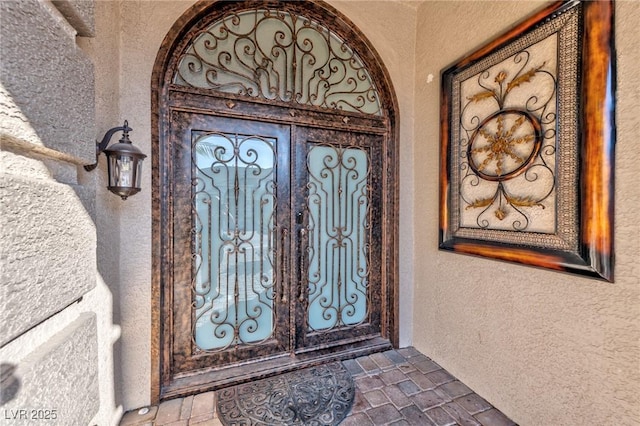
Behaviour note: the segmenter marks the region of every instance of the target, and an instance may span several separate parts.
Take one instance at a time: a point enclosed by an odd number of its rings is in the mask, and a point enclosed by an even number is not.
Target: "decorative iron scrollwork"
[[[212,89],[223,92],[326,108],[377,115],[382,115],[380,100],[375,86],[361,58],[337,35],[319,23],[303,16],[280,10],[258,9],[229,14],[194,36],[193,40],[180,58],[179,65],[173,79],[174,84],[200,88]]]
[[[219,351],[242,344],[258,344],[273,336],[275,324],[274,300],[278,294],[274,288],[278,279],[274,270],[276,243],[274,216],[276,197],[274,170],[277,144],[269,138],[210,132],[195,132],[193,140],[192,158],[193,176],[193,265],[194,269],[192,286],[194,319],[193,340],[197,348],[208,351]]]
[[[308,266],[305,288],[309,294],[300,292],[307,302],[307,318],[309,331],[323,331],[360,324],[368,320],[370,295],[368,289],[370,269],[369,249],[370,239],[370,153],[361,147],[326,144],[314,144],[310,149],[307,157],[308,181],[307,205],[309,220],[307,228]]]
[[[555,168],[556,140],[556,65],[544,63],[531,66],[531,49],[544,50],[554,45],[555,37],[549,37],[543,45],[522,50],[508,59],[462,83],[463,101],[459,121],[461,137],[460,152],[460,181],[461,217],[463,226],[485,229],[496,229],[553,233],[555,229],[553,196],[556,186]],[[549,209],[551,213],[544,216],[531,209]],[[533,225],[531,217],[537,217],[537,222]]]

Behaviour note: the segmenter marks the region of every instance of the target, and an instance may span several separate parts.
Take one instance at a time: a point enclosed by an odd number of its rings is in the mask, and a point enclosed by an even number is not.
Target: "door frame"
[[[362,355],[393,346],[398,347],[398,318],[399,284],[398,275],[399,185],[398,150],[399,144],[398,105],[389,74],[372,45],[350,20],[323,1],[287,2],[259,1],[251,0],[242,4],[252,7],[264,6],[277,7],[284,5],[324,24],[350,44],[359,54],[376,85],[383,113],[382,117],[263,100],[171,85],[171,75],[176,66],[176,52],[180,52],[202,21],[213,22],[234,7],[235,2],[200,1],[187,10],[175,23],[166,36],[157,54],[151,81],[152,197],[152,280],[151,303],[151,402],[155,404],[162,400],[186,394],[184,388],[193,393],[224,387],[230,383],[251,379],[261,375],[266,376],[330,360],[343,359]],[[267,120],[271,122],[348,131],[352,130],[380,134],[383,139],[383,166],[382,243],[383,249],[381,271],[383,279],[385,310],[381,319],[381,335],[385,337],[364,345],[351,344],[341,350],[319,350],[313,357],[297,356],[294,361],[286,362],[277,358],[270,361],[261,361],[261,367],[254,366],[252,375],[240,369],[221,379],[212,371],[196,375],[176,375],[167,357],[171,352],[171,316],[172,294],[166,287],[173,279],[173,271],[168,266],[173,246],[173,234],[162,226],[173,216],[169,180],[172,172],[166,167],[170,153],[170,112],[173,108],[188,111],[203,111],[223,117]]]

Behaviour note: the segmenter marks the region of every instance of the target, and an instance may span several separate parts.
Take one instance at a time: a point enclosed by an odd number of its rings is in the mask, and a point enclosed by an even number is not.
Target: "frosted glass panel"
[[[309,178],[307,186],[309,191],[307,206],[309,214],[308,314],[309,331],[325,330],[363,323],[368,317],[369,237],[369,154],[363,149],[323,145],[313,147],[308,154],[307,163]]]
[[[194,339],[197,346],[204,350],[222,350],[234,345],[256,343],[271,337],[274,331],[274,231],[275,179],[274,168],[276,155],[274,139],[228,134],[209,133],[194,135],[193,158],[194,170],[193,189],[194,227],[193,260],[194,264],[193,305],[195,320]]]

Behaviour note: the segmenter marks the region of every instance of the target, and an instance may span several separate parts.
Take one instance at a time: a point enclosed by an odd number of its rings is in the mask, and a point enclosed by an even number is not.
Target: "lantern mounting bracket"
[[[91,171],[95,169],[98,165],[98,158],[100,154],[106,149],[111,139],[116,132],[122,131],[123,133],[122,137],[119,142],[126,143],[131,143],[128,134],[133,129],[128,126],[128,122],[126,119],[123,126],[117,127],[112,128],[106,132],[101,142],[96,141],[96,161],[94,164],[86,165],[84,167],[86,171]]]

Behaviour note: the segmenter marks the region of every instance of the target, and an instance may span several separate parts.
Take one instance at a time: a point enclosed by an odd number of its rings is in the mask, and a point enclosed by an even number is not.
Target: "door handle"
[[[300,277],[298,285],[299,289],[298,299],[300,303],[304,303],[305,299],[303,272],[304,272],[304,262],[305,258],[303,246],[304,245],[304,241],[307,231],[305,227],[300,228],[300,234],[298,250],[300,258],[299,263],[299,277]]]
[[[288,230],[285,226],[281,231],[280,252],[281,253],[280,257],[281,265],[280,264],[281,277],[279,285],[280,285],[280,298],[281,302],[285,303],[287,302],[287,298],[285,290],[288,274],[287,271],[288,258],[287,253],[287,244]]]

